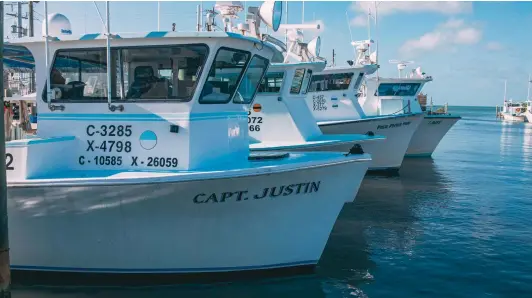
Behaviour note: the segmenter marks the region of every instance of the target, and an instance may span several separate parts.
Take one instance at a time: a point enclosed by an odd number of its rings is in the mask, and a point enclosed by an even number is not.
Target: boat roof
[[[326,64],[325,62],[319,61],[317,62],[308,62],[286,63],[271,63],[269,69],[268,67],[268,72],[281,70],[282,69],[293,68],[304,67],[312,69],[314,71],[321,71],[325,68]]]
[[[259,43],[275,51],[277,51],[274,45],[260,40],[254,37],[229,32],[219,31],[189,31],[185,32],[173,31],[153,31],[149,32],[133,32],[117,33],[113,35],[113,39],[131,39],[174,38],[232,38],[251,41]],[[24,45],[35,43],[44,43],[44,37],[25,37],[14,39],[4,39],[3,60],[5,68],[26,68],[30,69],[34,68],[34,57]],[[53,37],[53,41],[83,41],[106,40],[106,35],[103,33],[89,33],[81,35],[62,35],[58,37]]]
[[[375,69],[375,71],[378,67],[378,66],[374,64],[370,64],[372,65],[344,66],[338,66],[326,67],[322,72],[321,70],[320,74],[328,74],[343,73],[353,71],[357,72],[361,72],[362,71],[367,72],[367,70],[371,70]]]
[[[433,80],[431,76],[430,76],[423,78],[419,77],[407,78],[386,78],[380,77],[378,78],[379,83],[425,83]],[[375,81],[378,79],[376,77],[370,77],[372,78],[368,78],[368,80]]]

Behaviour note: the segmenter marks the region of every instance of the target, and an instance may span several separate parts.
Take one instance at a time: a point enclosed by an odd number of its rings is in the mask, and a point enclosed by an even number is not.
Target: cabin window
[[[341,90],[345,90],[349,88],[354,73],[336,73],[334,74],[326,74],[316,75],[312,76],[311,83],[308,92],[333,91]]]
[[[227,103],[230,101],[238,87],[240,81],[251,55],[250,52],[221,47],[216,55],[215,60],[209,71],[209,74],[207,80],[204,85],[199,101],[200,103],[211,104]]]
[[[190,100],[194,94],[199,76],[208,55],[208,47],[204,45],[179,45],[171,46],[120,47],[111,49],[111,94],[113,100],[160,100],[175,99],[185,101]],[[58,51],[54,60],[50,77],[51,88],[57,94],[54,101],[77,100],[84,101],[107,100],[107,52],[105,48],[84,50],[62,50]],[[46,101],[46,92],[43,92],[43,100]]]
[[[294,75],[291,86],[290,91],[291,94],[299,94],[301,90],[302,85],[304,76],[305,74],[305,69],[303,68],[299,68],[301,69],[296,69]]]
[[[281,90],[282,85],[284,76],[284,72],[268,72],[260,83],[258,91],[260,93],[279,93]]]
[[[269,60],[259,56],[255,55],[251,60],[239,86],[238,91],[233,98],[233,102],[236,103],[250,104],[252,102],[258,87],[267,69],[269,64]]]
[[[131,100],[159,100],[172,99],[184,101],[190,101],[194,94],[201,71],[205,63],[208,53],[208,48],[204,45],[179,45],[177,46],[156,46],[136,48],[125,48],[121,50],[121,57],[125,94],[125,98]]]
[[[107,98],[107,53],[105,49],[91,49],[89,50],[64,50],[58,51],[51,68],[50,77],[50,88],[55,94],[55,101],[74,100],[103,100]],[[111,61],[116,66],[117,50],[111,50]],[[112,88],[112,97],[117,98],[116,88]],[[43,91],[43,99],[46,100],[47,93]],[[115,85],[117,80],[114,80]]]
[[[308,90],[310,81],[311,81],[312,75],[312,70],[308,69],[304,78],[302,86],[302,94],[306,94]]]
[[[381,83],[378,88],[379,89],[375,92],[375,96],[414,96],[417,92],[421,84],[419,83]]]

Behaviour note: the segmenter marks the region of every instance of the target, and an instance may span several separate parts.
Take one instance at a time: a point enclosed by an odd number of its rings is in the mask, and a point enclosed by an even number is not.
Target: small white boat
[[[371,41],[363,41],[357,46],[358,56],[354,65],[345,67],[327,67],[322,71],[313,75],[310,87],[306,98],[306,102],[324,134],[354,134],[383,135],[386,139],[382,142],[372,142],[362,145],[364,151],[370,153],[372,157],[372,161],[369,171],[390,171],[395,172],[399,170],[411,138],[422,119],[423,113],[407,113],[388,115],[368,114],[359,103],[358,89],[363,81],[365,76],[374,73],[378,67],[373,59],[365,55]],[[371,100],[375,99],[374,104],[378,105],[378,97],[372,97]]]
[[[337,217],[345,202],[353,201],[360,183],[352,177],[363,177],[371,160],[368,154],[346,154],[331,152],[250,154],[247,117],[249,103],[242,82],[248,71],[260,70],[264,74],[275,49],[262,40],[263,35],[257,31],[261,20],[276,30],[281,18],[281,2],[265,2],[253,15],[254,24],[245,36],[224,32],[165,32],[71,35],[69,20],[61,14],[50,15],[45,21],[52,28],[40,37],[11,40],[13,44],[27,48],[35,59],[39,124],[36,138],[6,142],[6,154],[12,278],[14,283],[49,284],[136,285],[225,280],[262,274],[291,274],[311,271],[319,260]],[[246,88],[257,88],[260,80],[246,82]]]
[[[528,109],[526,102],[515,102],[511,99],[508,100],[506,96],[507,88],[507,83],[505,79],[504,90],[504,101],[502,107],[497,107],[497,117],[505,121],[516,122],[527,122],[527,118],[526,114]],[[529,80],[530,82],[530,77]]]

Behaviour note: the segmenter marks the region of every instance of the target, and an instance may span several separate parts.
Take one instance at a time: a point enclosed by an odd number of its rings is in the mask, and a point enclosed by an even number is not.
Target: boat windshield
[[[279,93],[281,90],[282,85],[284,76],[284,72],[268,72],[260,83],[258,91],[260,93]]]
[[[316,75],[312,76],[311,83],[308,92],[333,91],[344,90],[348,89],[352,79],[354,73],[340,73],[330,74]]]
[[[245,73],[239,86],[238,91],[233,99],[234,104],[235,103],[249,104],[253,101],[256,92],[263,77],[267,69],[269,64],[269,60],[259,56],[255,55],[252,59]]]
[[[311,79],[312,77],[312,73],[313,73],[311,69],[308,69],[304,77],[302,87],[302,94],[306,94],[309,88]]]
[[[107,92],[110,87],[112,99],[128,101],[149,100],[172,100],[189,101],[193,96],[202,70],[208,54],[208,47],[204,45],[171,45],[161,46],[126,47],[111,48],[111,87],[107,82],[107,53],[105,48],[77,49],[65,49],[57,51],[50,75],[51,88],[55,94],[55,101],[99,101],[107,100]],[[43,99],[46,100],[46,92],[43,92]]]
[[[378,88],[374,95],[377,96],[414,96],[417,92],[421,84],[419,83],[381,83]]]
[[[246,51],[239,50],[222,47],[218,51],[216,55],[215,60],[210,69],[208,78],[203,88],[199,101],[200,103],[209,104],[220,104],[230,102],[237,89],[239,82],[250,59],[251,54]]]

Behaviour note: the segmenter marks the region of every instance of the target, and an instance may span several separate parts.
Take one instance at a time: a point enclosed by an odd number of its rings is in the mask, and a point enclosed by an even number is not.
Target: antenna
[[[504,83],[504,102],[508,101],[507,100],[507,80],[505,80]]]
[[[376,46],[375,63],[376,64],[378,65],[378,56],[379,58],[378,52],[379,48],[380,40],[378,40],[378,17],[377,8],[378,6],[376,1],[374,2],[375,10],[375,34],[377,42]],[[377,82],[379,79],[379,68],[377,68],[376,72],[377,78]]]
[[[348,11],[346,11],[346,19],[350,35],[350,40],[352,45],[354,41],[353,40],[352,32],[350,22],[349,23]],[[354,52],[355,56],[357,55],[356,48],[354,48]]]
[[[406,68],[407,64],[411,64],[415,62],[414,61],[410,61],[394,60],[389,60],[389,63],[393,64],[397,64],[397,68],[399,73],[399,78],[402,78],[402,71]]]
[[[528,90],[526,96],[526,100],[530,100],[530,82],[531,84],[530,79],[530,74],[528,74]]]

